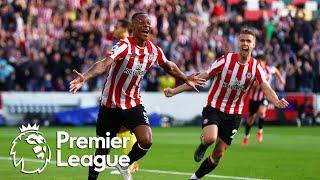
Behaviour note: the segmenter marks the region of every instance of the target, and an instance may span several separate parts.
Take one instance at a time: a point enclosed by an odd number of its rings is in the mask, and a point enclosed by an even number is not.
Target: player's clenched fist
[[[170,97],[174,96],[174,90],[171,88],[166,88],[163,90],[166,97]]]

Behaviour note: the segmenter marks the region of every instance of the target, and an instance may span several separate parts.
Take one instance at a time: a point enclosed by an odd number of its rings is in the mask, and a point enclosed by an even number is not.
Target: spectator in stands
[[[53,91],[54,89],[52,81],[52,77],[50,73],[46,73],[48,74],[45,74],[44,81],[42,82],[41,89],[43,91]]]
[[[156,69],[152,68],[147,76],[146,81],[146,89],[144,90],[149,91],[158,91],[159,83],[157,75],[157,73]]]
[[[297,77],[296,79],[296,75],[297,76],[295,67],[291,64],[288,64],[286,70],[287,68],[286,72],[287,72],[286,76],[286,80],[285,91],[289,92],[293,92],[296,91],[297,87],[296,82]]]
[[[314,71],[316,82],[315,80],[316,86],[316,92],[320,92],[320,80],[319,82],[320,76],[320,47],[315,54],[316,54],[315,57],[313,69]]]
[[[296,84],[302,76],[307,79],[308,85],[313,84],[311,91],[320,91],[320,84],[316,81],[312,82],[310,74],[301,67],[298,75],[295,68],[298,62],[289,60],[286,56],[296,56],[300,59],[303,66],[305,61],[309,61],[315,77],[319,78],[319,57],[316,53],[320,46],[320,20],[306,21],[303,16],[293,14],[286,16],[281,16],[276,10],[272,14],[264,13],[262,17],[255,21],[250,21],[243,15],[249,1],[240,0],[238,4],[226,4],[230,1],[217,0],[173,1],[101,1],[95,0],[91,1],[69,0],[64,1],[56,0],[47,1],[43,0],[0,1],[0,53],[4,49],[2,56],[14,69],[11,80],[5,80],[3,84],[11,90],[47,90],[42,87],[46,74],[51,74],[53,90],[63,90],[62,85],[69,80],[67,71],[71,69],[81,70],[86,68],[93,60],[103,56],[109,51],[113,43],[112,32],[118,20],[128,18],[135,12],[141,10],[147,11],[151,19],[152,40],[157,42],[162,48],[167,56],[187,71],[200,71],[208,68],[214,58],[220,56],[231,49],[236,52],[237,44],[236,39],[240,29],[244,25],[250,25],[254,27],[259,35],[258,37],[257,51],[265,51],[268,58],[268,64],[274,66],[283,66],[287,71],[287,82],[286,89],[290,91],[298,91],[302,89]],[[87,85],[86,91],[94,90],[101,87],[101,77]],[[260,1],[259,7],[269,10],[273,6],[267,1]],[[153,81],[145,80],[147,87],[156,80],[159,81],[159,75],[157,72]],[[33,73],[36,67],[40,68],[40,74]],[[33,56],[41,57],[35,60]],[[56,85],[61,83],[61,87]]]
[[[299,121],[303,124],[309,125],[313,125],[315,122],[315,112],[312,104],[309,97],[305,97],[304,103],[298,107],[298,121]]]
[[[314,76],[311,65],[310,64],[308,61],[305,61],[302,68],[301,66],[298,70],[299,75],[300,79],[299,84],[299,91],[302,93],[308,93],[312,92],[314,85]]]
[[[0,59],[0,90],[2,91],[6,91],[10,89],[10,88],[13,84],[14,77],[13,76],[14,72],[14,68],[9,64],[8,65],[5,59]]]
[[[168,88],[166,87],[174,88],[176,84],[176,82],[175,78],[168,74],[164,74],[164,75],[159,76],[159,85],[158,90],[163,91],[163,89]]]

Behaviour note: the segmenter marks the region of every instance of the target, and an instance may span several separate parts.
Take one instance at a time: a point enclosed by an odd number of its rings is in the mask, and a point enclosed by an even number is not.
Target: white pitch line
[[[187,176],[191,176],[193,173],[184,172],[172,171],[157,170],[149,169],[145,169],[139,168],[139,171],[144,172],[154,173],[165,174],[180,175]],[[243,180],[269,180],[267,179],[256,178],[244,177],[230,176],[216,175],[206,175],[206,177],[218,178],[225,179]],[[23,159],[26,161],[31,162],[41,163],[44,162],[40,160],[36,160],[25,158]],[[0,156],[0,160],[12,160],[11,157],[4,157]],[[52,163],[56,164],[56,161],[51,161],[50,159],[50,163]],[[111,167],[106,167],[109,168]]]

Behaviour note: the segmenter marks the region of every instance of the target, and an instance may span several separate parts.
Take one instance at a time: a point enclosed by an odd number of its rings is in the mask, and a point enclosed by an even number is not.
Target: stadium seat
[[[291,0],[281,0],[286,4],[291,4]]]
[[[285,5],[284,1],[273,1],[271,7],[273,9],[284,9]]]
[[[307,3],[306,1],[305,8],[306,9],[312,11],[317,11],[318,9],[318,2],[316,1],[308,1]]]
[[[227,4],[231,5],[235,5],[240,3],[240,0],[227,0]]]
[[[317,11],[313,11],[312,14],[312,19],[315,20],[320,18],[320,12],[318,9]]]
[[[259,10],[259,1],[257,0],[246,0],[247,2],[247,7],[245,7],[249,10]]]
[[[306,0],[292,0],[292,4],[297,5],[301,5],[306,3],[308,1]]]
[[[252,21],[258,21],[262,16],[262,14],[260,10],[245,10],[244,12],[244,16],[245,20]]]

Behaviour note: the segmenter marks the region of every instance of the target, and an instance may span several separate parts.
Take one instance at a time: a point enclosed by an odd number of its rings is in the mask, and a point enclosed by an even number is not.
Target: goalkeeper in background
[[[121,19],[123,20],[118,20],[118,21],[114,28],[113,37],[113,45],[117,43],[120,39],[124,39],[129,36],[129,23],[127,20]],[[134,134],[132,134],[129,130],[124,127],[123,126],[117,134],[117,137],[123,138],[125,137],[129,137],[130,139],[131,140],[127,142],[127,145],[125,149],[123,149],[124,154],[128,154],[130,151],[132,147],[137,140]],[[132,174],[133,174],[138,171],[139,167],[139,166],[138,162],[135,162],[129,167]],[[114,170],[116,171],[111,171],[111,174],[120,174],[118,170]]]

